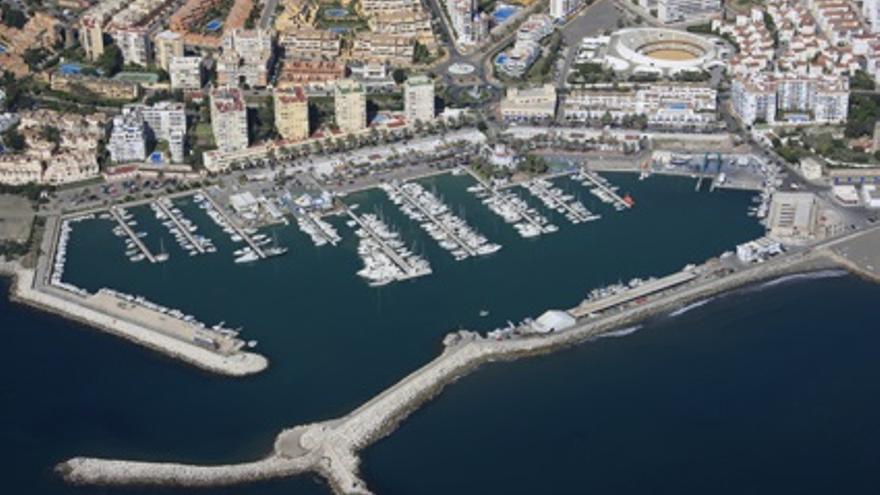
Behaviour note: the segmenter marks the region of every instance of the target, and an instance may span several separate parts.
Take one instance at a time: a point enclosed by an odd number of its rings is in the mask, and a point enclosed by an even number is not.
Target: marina
[[[548,234],[558,231],[558,227],[550,223],[548,219],[535,209],[529,206],[527,202],[512,192],[494,187],[466,166],[467,172],[477,181],[475,185],[468,187],[468,191],[474,193],[478,199],[494,213],[500,217],[508,224],[512,224],[521,237],[530,238],[544,234]]]
[[[337,230],[329,223],[313,212],[306,211],[295,215],[298,228],[309,236],[313,243],[318,247],[323,246],[329,243],[332,246],[336,246],[342,239]]]
[[[617,189],[613,186],[604,178],[596,173],[589,170],[583,166],[577,173],[573,175],[573,179],[580,181],[584,186],[592,188],[589,191],[602,201],[613,205],[615,209],[619,211],[630,208],[634,205],[634,201],[628,196],[621,197],[617,192]]]
[[[282,248],[273,248],[271,252],[267,254],[259,243],[261,240],[251,236],[257,234],[241,227],[226,213],[224,209],[208,192],[203,190],[196,197],[196,201],[205,201],[213,213],[212,218],[228,232],[232,237],[233,241],[244,241],[248,246],[235,252],[237,263],[243,263],[250,262],[265,258],[269,255],[276,254],[283,254]]]
[[[523,187],[542,202],[545,206],[565,216],[566,219],[573,224],[577,224],[598,219],[602,217],[594,214],[587,209],[582,202],[575,199],[574,196],[566,194],[559,188],[554,186],[549,180],[540,178],[523,183]]]
[[[109,209],[110,215],[115,219],[119,226],[113,232],[119,236],[127,236],[126,245],[127,250],[126,254],[132,262],[138,262],[145,258],[151,263],[155,263],[160,262],[156,255],[153,254],[142,241],[141,238],[147,234],[143,233],[137,233],[130,227],[138,225],[124,208],[114,206]],[[163,256],[163,260],[168,258]]]
[[[108,285],[123,293],[139,294],[172,307],[179,300],[186,312],[207,320],[226,319],[243,323],[260,343],[260,348],[272,351],[274,372],[258,378],[260,385],[271,383],[272,390],[305,391],[318,375],[342,397],[320,397],[306,405],[278,408],[261,408],[266,430],[333,417],[334,411],[346,411],[345,404],[383,387],[425,362],[425,353],[435,350],[443,331],[458,327],[479,329],[492,328],[510,317],[514,322],[567,299],[584,295],[584,288],[606,286],[610,281],[659,272],[696,256],[720,252],[721,247],[736,244],[749,228],[744,209],[751,196],[747,193],[702,195],[712,208],[698,209],[685,207],[694,201],[692,181],[663,178],[642,182],[615,175],[613,181],[643,197],[646,203],[661,205],[598,223],[591,229],[566,229],[537,243],[516,241],[517,234],[486,209],[467,190],[468,178],[441,176],[424,184],[442,194],[450,208],[467,208],[474,226],[506,244],[503,253],[475,264],[456,264],[450,259],[438,259],[436,275],[374,291],[354,274],[359,257],[351,242],[343,242],[339,250],[297,250],[291,263],[261,263],[243,271],[219,257],[177,258],[172,261],[175,273],[184,265],[192,275],[182,281],[141,265],[124,264]],[[107,227],[84,221],[73,236],[71,281],[90,290],[108,278],[83,269],[82,258],[107,240],[93,234]],[[211,457],[213,449],[168,451],[169,437],[160,437],[133,458],[170,458],[221,463],[233,459],[261,458],[266,450],[227,450],[228,455]],[[676,245],[648,259],[638,255],[643,246],[625,242],[633,228],[650,236],[659,225],[672,236],[693,234],[695,225],[713,227],[700,236],[705,242]],[[328,376],[326,351],[332,349],[333,361],[348,370],[358,370],[379,358],[387,362],[386,371],[375,378],[345,372],[345,379]],[[256,276],[261,282],[259,291],[198,290],[207,278],[221,273],[228,284],[240,284]],[[541,267],[529,278],[534,290],[523,291],[521,284],[511,283],[510,275],[532,261]],[[371,191],[352,198],[363,206],[357,210],[381,211],[386,199],[364,201],[378,193]],[[92,451],[71,448],[71,452],[108,457],[130,457],[124,449]],[[286,244],[299,237],[295,229],[279,229],[279,240]],[[428,299],[439,307],[400,314],[398,307],[415,308]],[[331,303],[345,296],[348,306],[345,314],[335,315]],[[359,420],[346,427],[345,435],[370,425]],[[291,456],[299,441],[292,437],[283,452]],[[600,239],[590,245],[590,256],[583,256],[584,239]],[[235,422],[251,422],[256,416],[246,411]],[[297,311],[296,332],[291,332],[290,310]],[[226,252],[228,243],[224,236],[218,237],[218,248]],[[612,267],[611,259],[631,260],[623,266]],[[398,221],[396,209],[389,217],[388,226]],[[126,444],[142,444],[141,437],[125,440]],[[247,443],[247,433],[230,442]],[[683,217],[669,216],[671,211],[686,211]],[[287,305],[291,294],[296,294],[296,305]],[[713,228],[724,218],[725,229]],[[181,467],[171,479],[188,471]],[[600,205],[602,214],[613,209]],[[386,352],[393,340],[395,352]],[[190,424],[195,438],[201,434]],[[156,474],[152,467],[140,472]],[[439,251],[429,244],[431,255]],[[570,299],[563,308],[577,303]]]
[[[392,183],[382,183],[381,188],[395,204],[399,206],[402,212],[414,221],[418,222],[422,229],[442,247],[451,253],[456,260],[462,260],[472,256],[492,254],[501,249],[501,245],[489,242],[485,237],[478,233],[460,217],[450,212],[448,206],[421,185],[415,182],[399,185]]]
[[[363,268],[358,271],[358,275],[368,280],[371,287],[382,286],[394,281],[400,281],[431,274],[431,268],[426,259],[411,252],[399,238],[399,234],[395,232],[375,214],[357,215],[352,208],[346,206],[345,211],[357,228],[355,232],[359,238],[358,253],[364,264]]]
[[[209,239],[203,236],[197,234],[198,228],[192,221],[183,217],[181,211],[175,207],[170,199],[166,198],[162,198],[151,203],[150,206],[158,220],[162,222],[164,226],[168,228],[169,232],[173,235],[180,246],[192,255],[210,253],[216,252],[213,242]]]

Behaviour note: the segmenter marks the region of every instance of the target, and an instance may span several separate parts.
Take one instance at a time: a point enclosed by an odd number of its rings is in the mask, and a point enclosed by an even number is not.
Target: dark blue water
[[[507,494],[567,494],[571,493],[786,494],[875,493],[880,484],[880,382],[879,336],[874,309],[880,294],[880,287],[848,277],[782,285],[758,292],[750,291],[731,295],[674,318],[657,318],[629,337],[605,339],[548,357],[490,366],[452,386],[441,399],[420,410],[395,433],[367,451],[365,469],[372,487],[382,494],[502,493]]]
[[[662,275],[760,234],[760,228],[745,216],[748,193],[693,193],[691,180],[654,178],[643,183],[625,175],[612,178],[636,197],[637,209],[620,214],[593,203],[589,207],[606,215],[600,222],[574,227],[559,219],[561,233],[525,242],[464,191],[468,179],[448,176],[430,181],[466,218],[505,248],[495,256],[455,263],[378,194],[354,197],[364,210],[379,209],[431,258],[434,276],[372,290],[353,274],[359,267],[351,231],[337,220],[346,242],[338,248],[315,248],[294,228],[276,229],[280,243],[292,247],[290,255],[248,266],[233,265],[228,240],[191,206],[183,206],[221,248],[215,256],[183,257],[168,236],[163,242],[173,257],[164,265],[131,264],[123,258],[122,242],[110,234],[111,224],[100,221],[78,224],[70,246],[67,280],[89,289],[110,286],[181,308],[211,323],[221,320],[245,326],[245,338],[256,338],[273,364],[266,373],[242,380],[215,377],[87,328],[3,302],[0,306],[0,331],[8,347],[2,362],[0,429],[6,486],[27,493],[119,493],[66,487],[50,473],[54,463],[75,455],[171,460],[205,463],[250,460],[266,453],[280,428],[341,415],[437,354],[442,335],[459,325],[481,329],[577,302],[589,288],[635,276]],[[817,385],[810,397],[788,396],[836,366],[861,366],[865,377],[876,373],[874,360],[858,360],[871,349],[867,303],[878,291],[853,279],[840,279],[773,289],[740,298],[723,299],[670,322],[658,321],[630,338],[604,341],[550,357],[490,367],[456,385],[389,439],[367,451],[365,469],[371,484],[384,493],[488,493],[650,490],[678,486],[685,492],[719,477],[703,465],[719,463],[730,472],[768,465],[767,456],[779,452],[777,437],[763,435],[780,419],[772,408],[764,415],[753,405],[777,399],[790,425],[815,425],[816,408],[822,405],[824,429],[814,430],[830,442],[848,436],[872,391],[870,379],[854,379],[830,397]],[[209,493],[328,493],[316,480],[298,479]],[[841,332],[862,332],[839,340],[833,332],[815,330],[813,340],[799,339],[804,327],[822,322],[816,316],[840,310],[854,319]],[[153,248],[164,230],[144,211],[136,211]],[[797,370],[761,364],[760,337],[771,339],[765,350]],[[826,467],[830,455],[827,443],[799,454]],[[866,451],[850,451],[849,472],[874,463]],[[783,479],[803,466],[803,477],[818,470],[798,456]],[[746,443],[764,455],[734,462]],[[709,441],[711,434],[738,439],[740,444]],[[862,355],[833,350],[847,341]],[[876,443],[877,431],[865,427],[864,442]],[[752,429],[736,421],[754,413]],[[792,341],[805,348],[789,356]],[[492,311],[488,319],[477,316],[482,308]],[[727,354],[739,358],[724,367]]]

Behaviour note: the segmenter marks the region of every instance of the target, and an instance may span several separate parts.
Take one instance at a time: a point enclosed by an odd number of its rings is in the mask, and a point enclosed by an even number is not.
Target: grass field
[[[34,215],[32,205],[28,199],[20,196],[0,194],[0,241],[6,241],[25,242],[29,237]]]

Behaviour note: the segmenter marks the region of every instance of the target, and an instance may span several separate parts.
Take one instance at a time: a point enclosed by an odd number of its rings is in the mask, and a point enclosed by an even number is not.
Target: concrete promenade
[[[839,254],[829,252],[842,244],[859,243],[865,232],[843,237],[807,250],[786,255],[727,274],[719,273],[712,267],[702,270],[699,278],[646,298],[638,304],[609,309],[597,317],[580,319],[575,327],[562,332],[543,335],[526,335],[504,340],[492,340],[470,332],[460,332],[446,336],[444,350],[438,357],[412,373],[344,417],[318,423],[303,425],[280,432],[272,452],[263,460],[241,464],[208,466],[108,460],[92,458],[75,458],[60,464],[57,469],[68,482],[82,484],[198,486],[226,485],[312,472],[324,477],[338,494],[372,494],[359,475],[360,451],[394,430],[406,417],[440,392],[444,387],[486,363],[546,353],[589,340],[603,333],[634,324],[650,316],[670,311],[692,302],[748,285],[779,278],[791,274],[840,268]]]
[[[239,352],[228,355],[224,355],[174,337],[156,328],[120,316],[112,312],[89,306],[86,301],[78,302],[82,297],[76,294],[62,294],[64,291],[35,284],[35,272],[13,264],[8,264],[5,268],[15,279],[10,296],[12,300],[86,324],[135,343],[211,372],[229,376],[244,376],[264,371],[268,366],[268,360],[263,356],[255,353]]]

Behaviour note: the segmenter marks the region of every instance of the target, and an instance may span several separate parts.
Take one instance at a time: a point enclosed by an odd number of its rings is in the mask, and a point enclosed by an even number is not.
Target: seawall
[[[103,331],[210,372],[228,376],[240,377],[258,373],[266,369],[269,363],[265,357],[257,353],[240,352],[226,356],[163,334],[157,331],[131,322],[122,320],[38,289],[34,285],[35,271],[8,262],[1,265],[4,272],[14,279],[9,293],[12,301],[43,310]]]

